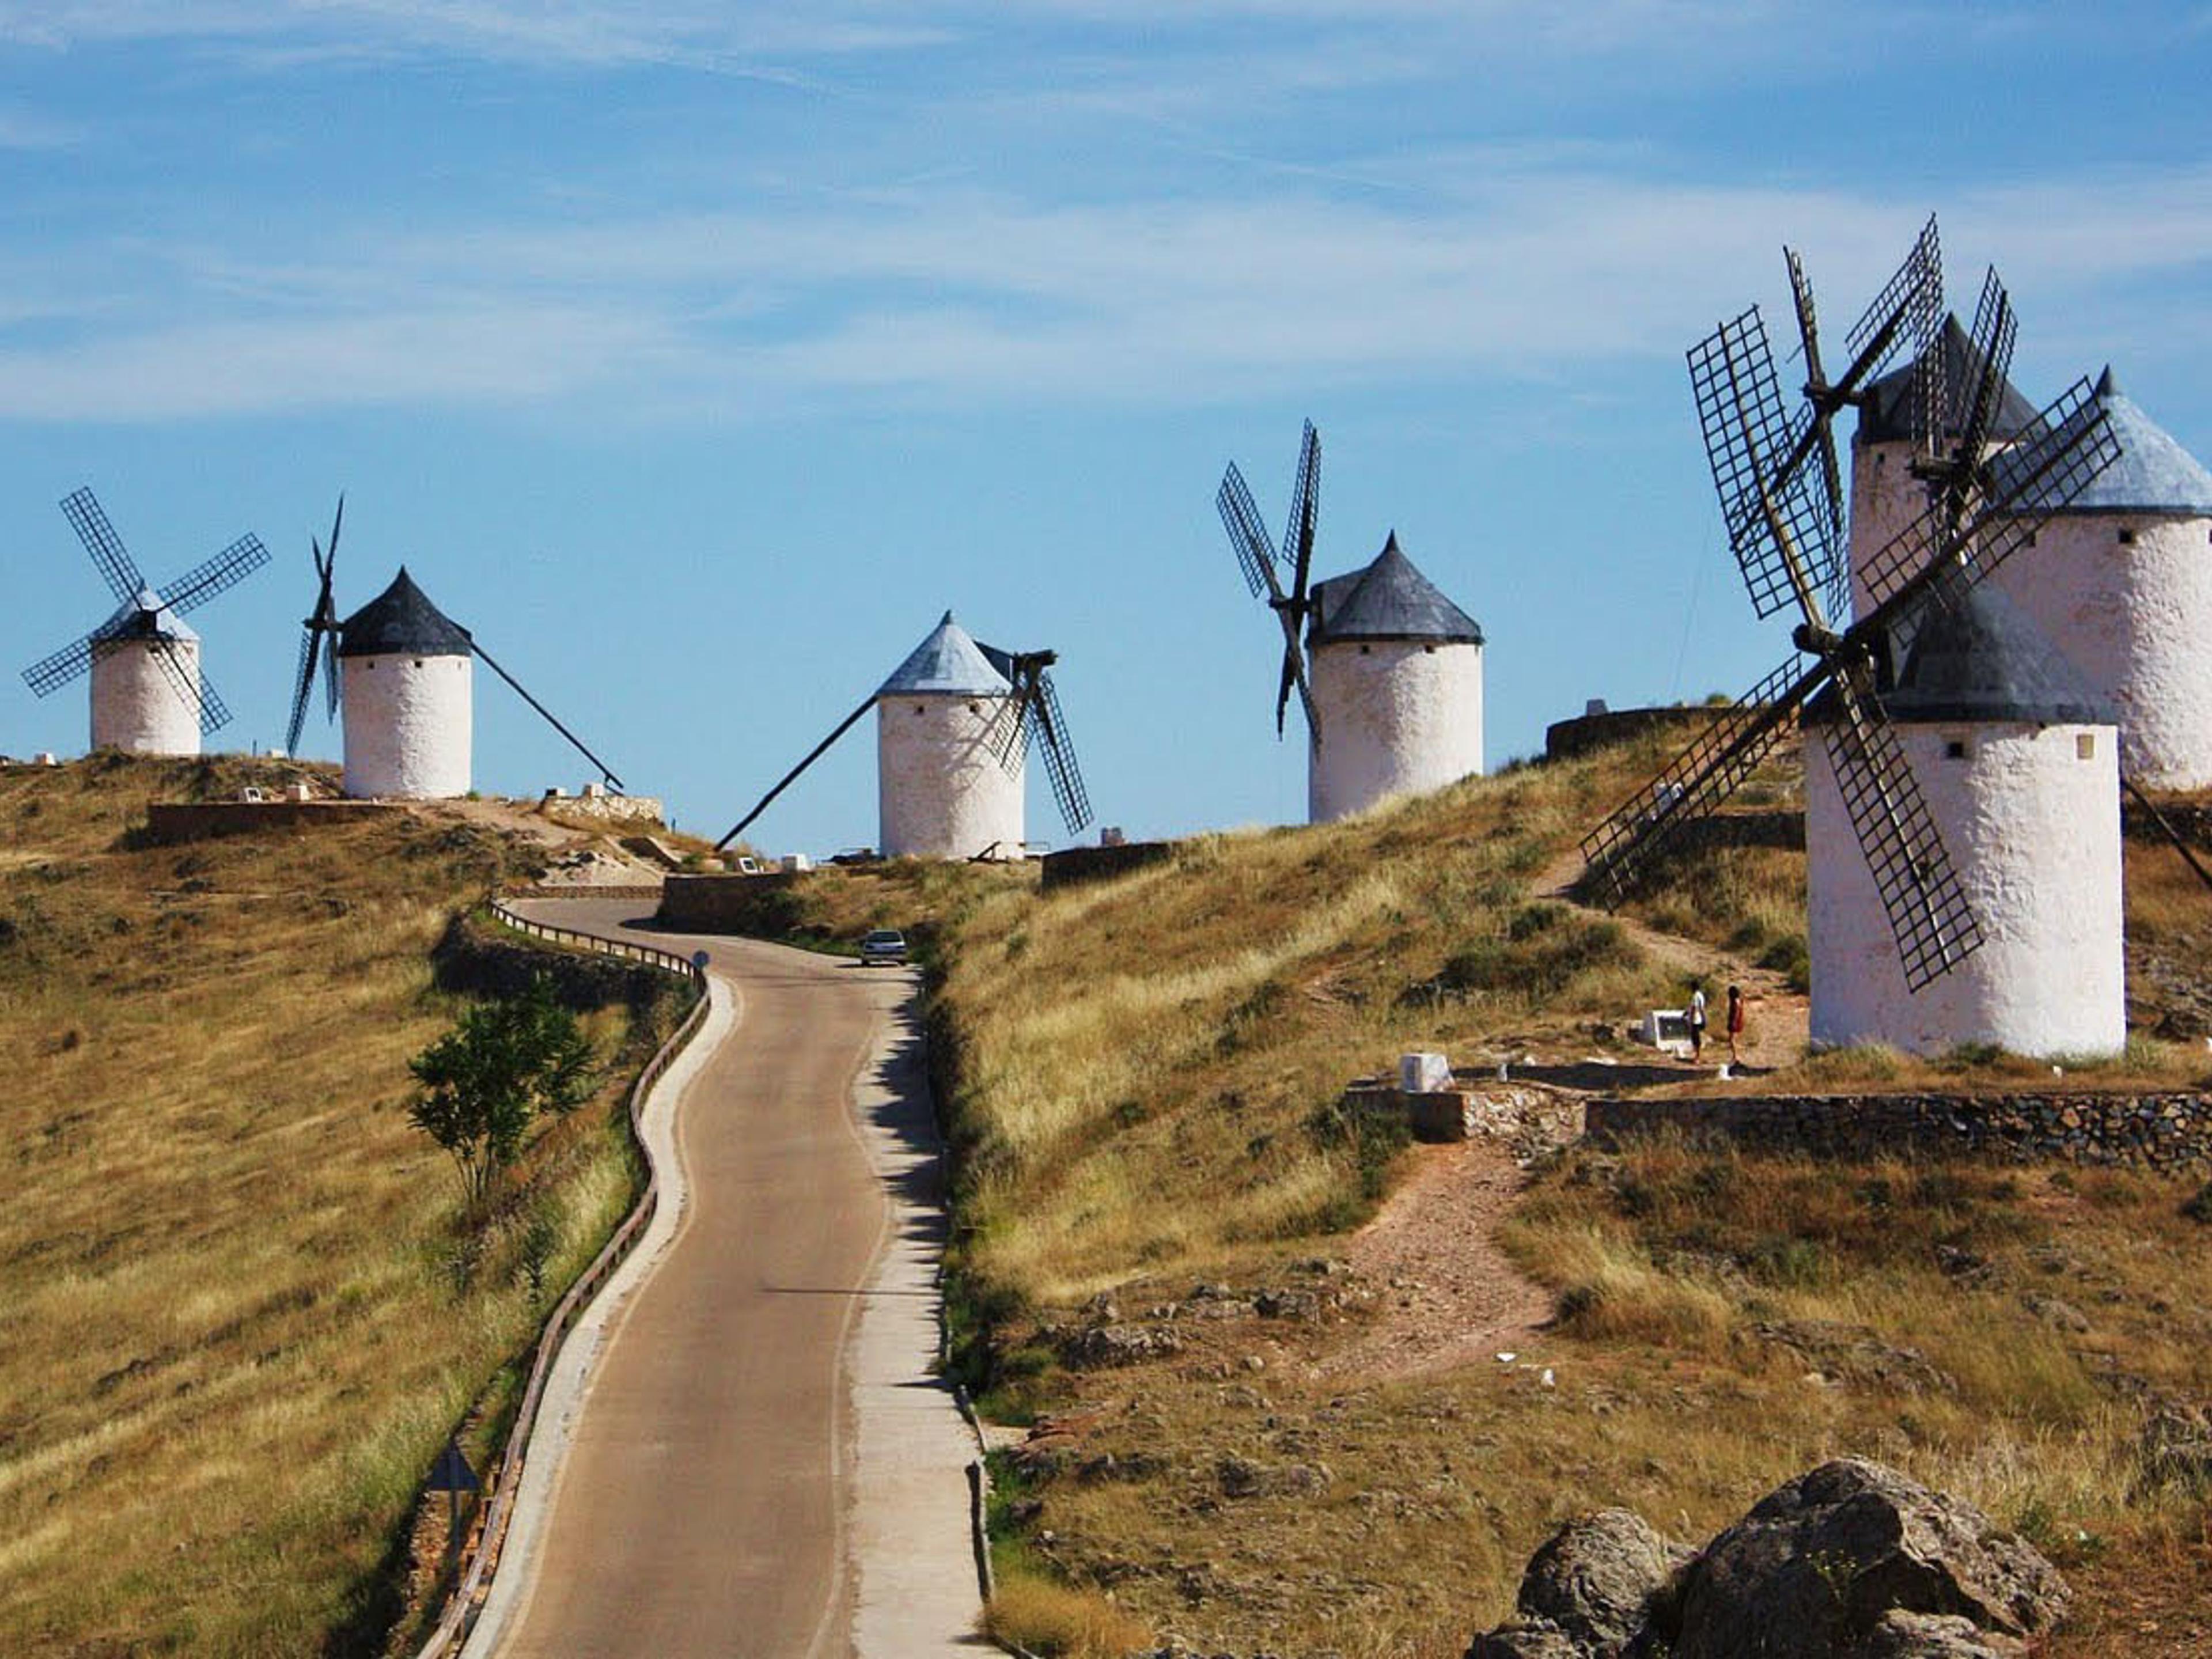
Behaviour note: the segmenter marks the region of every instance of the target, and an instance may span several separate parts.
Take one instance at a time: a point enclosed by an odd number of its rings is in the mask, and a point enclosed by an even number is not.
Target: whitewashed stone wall
[[[1322,646],[1310,659],[1310,683],[1321,718],[1322,738],[1310,751],[1309,821],[1320,823],[1360,811],[1392,795],[1430,792],[1482,771],[1484,765],[1482,647],[1470,643],[1387,641],[1340,641]]]
[[[1001,766],[993,746],[1009,700],[1001,696],[905,692],[884,696],[878,703],[880,849],[884,855],[967,860],[997,844],[997,857],[1019,858],[1024,833],[1024,754],[1017,750],[1012,767]]]
[[[1916,994],[1906,989],[1894,938],[1841,800],[1827,746],[1816,727],[1805,746],[1812,1037],[1822,1044],[1882,1042],[1908,1052],[1938,1055],[1964,1043],[1990,1042],[2026,1055],[2108,1054],[2125,1043],[2121,854],[2116,734],[2112,726],[1901,724],[1895,727],[1981,927],[1983,947]],[[1949,744],[1964,744],[1962,757],[1946,753]]]
[[[2185,790],[2212,787],[2212,520],[2085,514],[2055,517],[2039,531],[2035,544],[2014,553],[1992,577],[2025,610],[2095,690],[2116,702],[2120,710],[2123,763],[2135,781],[2149,787]]]
[[[466,795],[471,786],[472,732],[472,661],[468,656],[342,656],[343,731],[343,792],[351,798],[444,799]]]
[[[90,696],[91,745],[146,755],[195,756],[200,753],[202,735],[197,696],[187,696],[176,679],[155,657],[156,642],[143,639],[110,641],[94,647]],[[200,684],[200,646],[196,640],[179,639],[159,643],[195,691]]]

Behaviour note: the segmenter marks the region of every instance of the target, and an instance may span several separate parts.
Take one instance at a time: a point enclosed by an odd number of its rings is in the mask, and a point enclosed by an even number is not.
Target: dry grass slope
[[[15,1084],[0,1100],[0,1137],[16,1168],[0,1218],[0,1650],[18,1654],[374,1652],[394,1612],[414,1492],[438,1444],[524,1340],[542,1297],[567,1279],[629,1202],[633,1172],[605,1102],[562,1126],[533,1155],[531,1194],[480,1234],[455,1225],[459,1185],[440,1153],[406,1124],[407,1060],[448,1023],[452,1004],[430,990],[428,954],[453,909],[481,896],[515,852],[493,832],[401,814],[308,836],[142,848],[131,833],[149,799],[223,798],[268,769],[232,761],[167,763],[95,759],[59,772],[0,773],[0,1066]]]
[[[1632,913],[1643,932],[1547,899],[1577,835],[1664,757],[1656,743],[1508,773],[1334,826],[1205,837],[1121,879],[1043,893],[1006,874],[948,867],[833,873],[793,890],[794,915],[817,934],[926,919],[941,976],[933,1027],[962,1168],[954,1316],[988,1405],[1016,1419],[1049,1412],[1064,1447],[1009,1494],[997,1624],[1040,1652],[1106,1656],[1130,1650],[1129,1618],[1210,1650],[1446,1659],[1507,1610],[1522,1564],[1549,1528],[1576,1510],[1625,1504],[1686,1540],[1705,1538],[1781,1480],[1843,1451],[1877,1455],[1971,1498],[2056,1553],[2087,1594],[2062,1654],[2195,1654],[2187,1613],[2212,1585],[2206,1486],[2160,1455],[2158,1436],[2212,1409],[2212,1226],[2184,1214],[2188,1184],[2128,1174],[1810,1164],[1663,1145],[1611,1160],[1575,1157],[1532,1180],[1503,1240],[1559,1310],[1548,1327],[1505,1330],[1474,1365],[1401,1377],[1346,1372],[1345,1357],[1425,1302],[1419,1272],[1367,1282],[1341,1270],[1353,1230],[1394,1190],[1400,1144],[1331,1110],[1343,1084],[1419,1048],[1474,1063],[1531,1050],[1570,1060],[1604,1046],[1589,1027],[1678,997],[1690,965],[1778,986],[1803,966],[1803,854],[1770,844],[1686,858]],[[2199,1083],[2209,908],[2168,849],[2130,847],[2134,1008],[2148,1031],[2087,1083]],[[1747,1088],[2049,1086],[2049,1065],[1977,1052],[1926,1063],[1860,1049],[1794,1064]],[[1136,1326],[1180,1345],[1122,1368],[1065,1370],[1061,1337],[1103,1319]],[[1258,1315],[1255,1291],[1322,1295],[1319,1317]],[[1749,805],[1788,808],[1796,785],[1788,764],[1753,781]]]

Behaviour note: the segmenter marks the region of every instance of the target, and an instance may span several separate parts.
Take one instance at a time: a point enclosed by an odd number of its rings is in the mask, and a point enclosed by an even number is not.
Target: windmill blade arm
[[[1917,355],[1932,341],[1942,314],[1942,276],[1940,241],[1936,217],[1931,214],[1901,264],[1850,331],[1846,340],[1856,362],[1845,383],[1855,385],[1882,370],[1898,343],[1909,338]]]
[[[231,722],[234,716],[211,684],[203,677],[198,687],[198,702],[201,730],[204,736],[215,732]],[[157,653],[167,661],[167,653]]]
[[[342,697],[341,680],[337,652],[339,640],[338,630],[333,629],[325,630],[323,638],[323,665],[325,687],[326,720],[335,720],[339,713]]]
[[[1015,696],[1002,699],[982,737],[1001,769],[1012,775],[1034,729],[1034,681],[1017,685]]]
[[[874,706],[877,696],[872,693],[860,703],[798,763],[792,769],[715,844],[715,851],[722,851],[757,819],[774,801]]]
[[[1307,594],[1317,520],[1321,454],[1318,434],[1310,420],[1304,425],[1299,465],[1294,485],[1290,519],[1281,546],[1281,556],[1293,568],[1292,599],[1302,611]]]
[[[598,769],[609,786],[618,793],[623,790],[622,781],[572,732],[483,649],[481,645],[471,639],[471,646],[475,654],[489,666],[572,745]]]
[[[1587,866],[1581,884],[1609,908],[1616,907],[1632,895],[1660,857],[1676,844],[1690,825],[1708,816],[1754,771],[1781,738],[1800,706],[1831,673],[1826,663],[1802,670],[1795,656],[1779,665],[1719,717],[1707,731],[1586,836],[1580,847]]]
[[[1994,489],[1954,543],[1946,545],[1942,520],[1931,514],[1913,520],[1869,561],[1863,578],[1870,614],[1853,632],[1885,627],[1948,572],[1956,572],[1970,586],[1985,578],[2033,538],[2045,520],[2082,494],[2119,456],[2119,444],[2086,378],[2057,397],[1996,460]]]
[[[1031,728],[1067,834],[1072,837],[1079,835],[1092,820],[1092,809],[1054,683],[1048,675],[1040,675]]]
[[[182,700],[197,713],[202,734],[210,734],[231,722],[232,714],[204,674],[198,677],[187,674],[170,641],[157,639],[149,642],[150,653]]]
[[[1297,617],[1287,605],[1276,607],[1285,636],[1285,647],[1281,667],[1276,715],[1279,738],[1284,733],[1288,702],[1294,688],[1299,696],[1313,741],[1318,745],[1322,732],[1317,707],[1312,696],[1300,638]]]
[[[1837,720],[1826,730],[1830,757],[1843,802],[1874,879],[1896,942],[1908,989],[1916,993],[1960,963],[1984,942],[1973,914],[1900,744],[1871,688],[1871,674],[1861,668],[1837,678]]]
[[[1814,572],[1826,573],[1838,538],[1805,465],[1819,445],[1822,417],[1794,426],[1785,405],[1763,320],[1755,306],[1717,329],[1687,354],[1695,403],[1726,529],[1755,611],[1763,618],[1794,605],[1813,617],[1818,614]]]
[[[258,536],[249,533],[179,579],[161,594],[167,611],[179,616],[194,610],[270,562],[270,555]]]
[[[100,635],[89,635],[22,671],[22,678],[36,696],[43,697],[87,672],[90,668],[94,645]]]
[[[1281,590],[1273,568],[1275,556],[1255,505],[1238,468],[1231,462],[1217,496],[1217,507],[1252,595],[1281,598]]]
[[[1972,336],[1972,374],[1968,384],[1960,387],[1960,395],[1968,399],[1960,424],[1960,459],[1968,467],[1977,466],[2000,404],[2017,337],[2018,325],[2008,295],[1993,267],[1988,273],[1978,307]]]
[[[118,602],[128,604],[148,585],[88,486],[70,493],[59,505]]]
[[[288,724],[285,746],[288,755],[296,753],[306,716],[317,666],[319,636],[313,628],[303,629],[295,670],[295,689]]]

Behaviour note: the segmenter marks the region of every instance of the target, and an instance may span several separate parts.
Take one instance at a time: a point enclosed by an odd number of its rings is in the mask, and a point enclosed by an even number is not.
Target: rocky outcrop
[[[1516,1620],[1474,1639],[1467,1659],[2005,1659],[2063,1617],[2069,1593],[2054,1567],[2025,1541],[1995,1530],[1978,1511],[1878,1464],[1849,1458],[1824,1465],[1783,1486],[1695,1555],[1668,1542],[1635,1517],[1616,1510],[1568,1523],[1535,1554],[1521,1588]]]
[[[1467,1659],[1613,1659],[1628,1653],[1654,1621],[1655,1605],[1692,1552],[1666,1539],[1633,1513],[1613,1508],[1573,1520],[1563,1526],[1532,1558],[1518,1593],[1516,1621],[1474,1641]]]

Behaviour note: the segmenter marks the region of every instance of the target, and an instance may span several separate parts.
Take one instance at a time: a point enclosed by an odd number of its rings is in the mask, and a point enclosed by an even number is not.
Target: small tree
[[[409,1062],[424,1091],[410,1109],[410,1120],[455,1158],[470,1203],[480,1203],[520,1151],[532,1123],[541,1114],[567,1115],[590,1097],[598,1081],[598,1054],[572,1014],[556,1001],[550,981],[541,974],[520,997],[477,1004],[465,1010],[453,1029]]]

